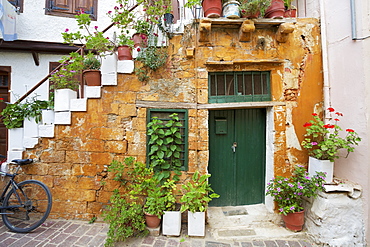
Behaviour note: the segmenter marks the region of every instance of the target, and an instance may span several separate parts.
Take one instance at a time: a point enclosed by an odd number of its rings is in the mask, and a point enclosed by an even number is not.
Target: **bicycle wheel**
[[[14,208],[4,209],[1,210],[3,222],[11,231],[23,233],[29,232],[40,226],[47,218],[50,212],[52,205],[52,197],[50,191],[46,185],[39,181],[33,180],[28,180],[18,183],[18,189],[9,191],[4,199],[3,206],[6,207],[12,207]]]

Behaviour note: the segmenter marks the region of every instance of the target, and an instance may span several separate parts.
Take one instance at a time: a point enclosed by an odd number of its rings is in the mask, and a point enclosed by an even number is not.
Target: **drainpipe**
[[[328,57],[327,39],[326,18],[324,6],[324,1],[326,0],[319,0],[320,4],[320,14],[321,34],[322,52],[323,72],[324,87],[323,89],[324,104],[323,106],[325,111],[328,107],[330,107],[331,102],[330,93],[330,85]]]
[[[351,10],[351,18],[352,36],[352,40],[362,40],[366,39],[370,37],[370,35],[365,37],[357,37],[356,30],[357,30],[356,15],[356,11],[355,0],[350,0]]]

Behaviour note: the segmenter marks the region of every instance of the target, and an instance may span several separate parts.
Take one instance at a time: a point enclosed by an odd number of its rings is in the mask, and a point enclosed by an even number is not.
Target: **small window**
[[[90,14],[92,20],[97,20],[97,0],[46,0],[46,3],[45,14],[50,15],[68,17],[72,17],[72,18],[77,14],[78,14],[80,10],[83,10],[85,13]]]
[[[20,11],[18,12],[23,13],[23,1],[25,0],[8,0],[8,2],[12,4],[12,5],[16,7],[17,11]]]
[[[180,159],[182,166],[181,165],[181,170],[187,170],[188,168],[188,117],[187,110],[183,109],[149,109],[148,112],[147,123],[148,123],[155,117],[156,117],[163,122],[163,127],[171,118],[170,117],[171,114],[176,113],[179,118],[179,122],[181,123],[180,131],[181,137],[181,142],[180,147],[181,145]],[[149,137],[148,135],[147,146],[147,155],[148,159],[147,162],[149,165],[149,159],[148,155],[150,150],[151,150],[151,147],[148,142],[149,142]]]
[[[243,102],[254,101],[267,101],[271,100],[270,85],[270,72],[252,71],[254,72],[217,72],[209,74],[209,103]]]

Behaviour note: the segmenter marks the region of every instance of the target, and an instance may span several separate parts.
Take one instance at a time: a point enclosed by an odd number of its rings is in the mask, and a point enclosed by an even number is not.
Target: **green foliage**
[[[92,22],[89,14],[88,14],[82,12],[75,16],[78,26],[80,30],[84,30],[84,32],[79,31],[73,32],[69,32],[69,29],[66,29],[62,35],[65,43],[72,45],[77,41],[82,42],[80,43],[85,44],[87,49],[91,49],[101,55],[105,52],[111,52],[114,46],[112,42],[110,42],[108,37],[105,37],[103,32],[98,30],[98,26],[91,27]]]
[[[101,66],[101,62],[94,54],[90,53],[88,53],[85,57],[83,61],[83,70],[100,70]]]
[[[122,33],[117,37],[117,46],[125,46],[125,45],[130,47],[133,48],[134,46],[134,42],[131,37],[128,34]]]
[[[145,12],[144,17],[146,19],[153,24],[158,24],[165,13],[170,13],[172,8],[172,4],[171,0],[154,0],[156,1],[148,0],[138,0],[137,3],[142,5],[143,7],[143,11]]]
[[[147,134],[150,138],[148,144],[149,148],[148,159],[149,157],[150,166],[153,167],[154,171],[157,175],[158,180],[161,182],[165,181],[171,177],[171,173],[173,170],[174,174],[173,179],[178,182],[182,164],[180,159],[182,150],[182,138],[180,128],[183,124],[179,121],[178,114],[174,113],[170,115],[171,120],[164,122],[156,117],[155,117],[148,123],[147,128],[148,126]]]
[[[107,233],[107,237],[106,241],[105,246],[114,246],[114,242],[123,241],[130,237],[143,236],[147,234],[146,229],[145,221],[142,209],[142,205],[135,202],[128,202],[127,198],[119,193],[117,189],[116,189],[110,200],[111,203],[103,213],[104,219],[106,221],[109,223],[109,229]]]
[[[116,1],[117,5],[114,7],[113,11],[109,11],[107,14],[116,25],[119,29],[123,30],[127,29],[128,26],[135,18],[134,12],[130,12],[131,4],[132,2],[128,0],[118,0]]]
[[[140,33],[142,34],[149,35],[150,32],[152,28],[152,25],[148,21],[137,19],[139,20],[136,20],[132,28],[136,30],[136,33]]]
[[[321,171],[312,177],[309,177],[307,172],[303,166],[297,165],[294,172],[294,176],[288,178],[280,176],[272,179],[267,185],[267,190],[266,195],[271,195],[277,203],[279,209],[279,213],[286,215],[289,213],[298,212],[303,210],[302,202],[303,204],[303,197],[316,197],[319,190],[320,191],[324,191],[323,184],[325,180],[325,176]]]
[[[198,5],[201,6],[201,2],[203,1],[199,0],[188,0],[184,5],[184,7],[190,8],[194,7]]]
[[[59,62],[62,64],[60,68],[52,73],[49,79],[51,83],[50,89],[54,90],[58,89],[62,89],[66,88],[74,90],[78,89],[80,83],[79,76],[78,76],[81,72],[84,66],[83,63],[84,58],[78,53],[73,52],[68,56],[63,56]]]
[[[113,246],[114,242],[121,241],[133,236],[141,236],[147,234],[146,229],[143,211],[143,197],[147,196],[149,188],[151,188],[152,184],[153,171],[144,164],[140,162],[135,162],[134,157],[129,157],[124,160],[124,163],[114,160],[111,163],[108,168],[108,172],[114,173],[114,177],[113,180],[121,182],[121,186],[126,189],[127,193],[120,194],[117,188],[110,199],[110,205],[103,211],[104,220],[109,223],[108,235],[105,246]]]
[[[19,128],[23,126],[24,119],[35,118],[36,123],[39,123],[41,121],[42,113],[42,109],[46,109],[50,106],[48,101],[37,100],[35,95],[30,101],[28,100],[24,103],[12,104],[8,103],[4,110],[1,113],[2,121],[6,128],[10,129],[15,128]]]
[[[181,186],[185,192],[180,201],[182,204],[181,208],[181,212],[188,210],[192,212],[205,212],[208,206],[208,204],[213,198],[217,198],[220,196],[215,193],[208,182],[208,178],[212,175],[206,174],[200,176],[198,170],[192,175],[192,180]]]
[[[260,14],[260,16],[264,16],[266,10],[271,4],[271,0],[241,0],[240,3],[239,9],[242,15],[244,16],[253,15],[259,12]]]
[[[336,118],[330,118],[330,122],[326,124],[322,121],[318,115],[314,113],[312,114],[314,119],[304,124],[304,127],[307,127],[304,142],[303,140],[301,144],[304,148],[308,150],[309,155],[315,158],[322,160],[328,160],[333,161],[339,158],[338,153],[340,149],[344,149],[347,151],[347,155],[344,157],[348,157],[349,153],[354,151],[355,147],[361,140],[357,133],[352,129],[346,129],[346,133],[345,137],[341,137],[340,131],[343,131],[341,127],[339,127],[337,123],[341,120],[339,118],[343,116],[343,113],[337,112],[332,108],[328,108],[329,114],[335,112]],[[333,120],[334,124],[329,123]]]

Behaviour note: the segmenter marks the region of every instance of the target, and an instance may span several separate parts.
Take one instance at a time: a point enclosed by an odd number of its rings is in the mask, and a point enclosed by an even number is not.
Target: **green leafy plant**
[[[101,66],[101,62],[94,54],[90,53],[88,53],[85,57],[83,61],[83,70],[100,70]]]
[[[69,56],[65,56],[60,60],[61,66],[57,71],[53,71],[49,79],[50,85],[50,89],[54,90],[59,89],[68,88],[74,90],[78,89],[80,82],[79,75],[84,67],[83,60],[85,59],[79,53],[73,52]]]
[[[130,237],[143,236],[147,235],[145,221],[142,209],[142,205],[135,202],[129,202],[125,196],[119,193],[117,188],[114,193],[110,199],[110,203],[103,213],[104,220],[109,223],[109,229],[107,233],[107,237],[106,241],[105,246],[114,246],[114,242],[123,241]]]
[[[264,16],[265,12],[267,9],[271,4],[271,0],[241,0],[240,3],[239,9],[243,17],[244,16],[254,15],[258,13],[259,13],[260,16]]]
[[[320,160],[328,160],[333,161],[339,158],[339,150],[344,148],[347,152],[347,155],[344,157],[348,157],[349,153],[354,151],[355,147],[361,140],[357,133],[352,129],[346,129],[345,137],[343,134],[341,135],[342,128],[338,126],[339,118],[343,116],[343,114],[334,110],[334,108],[328,108],[328,113],[333,115],[334,111],[336,116],[337,117],[329,119],[329,123],[324,123],[316,113],[313,113],[313,119],[305,123],[303,127],[306,127],[305,139],[301,144],[303,148],[307,149],[309,155]]]
[[[307,172],[303,166],[297,165],[293,173],[293,176],[289,177],[277,176],[271,180],[267,185],[266,195],[269,195],[273,197],[275,202],[277,202],[279,214],[287,215],[288,213],[299,212],[303,210],[303,206],[302,205],[304,197],[310,198],[311,197],[316,198],[319,191],[324,191],[323,185],[325,181],[325,174],[321,173],[321,172],[311,177],[309,177]]]
[[[208,178],[212,175],[208,174],[200,175],[197,170],[193,175],[191,181],[187,182],[188,183],[182,185],[182,189],[184,190],[184,193],[180,200],[182,204],[180,211],[183,212],[187,210],[193,212],[205,212],[208,206],[208,204],[213,198],[217,198],[220,196],[215,193],[208,182]]]
[[[184,7],[191,8],[198,5],[201,6],[201,2],[203,1],[200,0],[188,0],[184,5]]]
[[[106,241],[105,246],[113,246],[116,241],[123,241],[128,238],[134,236],[143,236],[147,234],[143,209],[144,198],[148,195],[148,191],[152,185],[153,171],[144,164],[140,162],[136,162],[133,157],[127,157],[122,164],[122,162],[115,160],[114,159],[108,167],[108,172],[113,173],[113,180],[120,182],[120,188],[125,192],[120,192],[120,189],[115,189],[113,194],[110,199],[110,205],[103,211],[104,220],[109,223],[109,228]]]
[[[134,42],[129,34],[121,33],[117,38],[117,46],[128,46],[132,48],[134,47]]]
[[[181,158],[182,144],[182,138],[180,128],[183,124],[179,121],[178,114],[174,113],[170,115],[171,120],[164,122],[156,117],[155,117],[148,123],[147,128],[148,126],[147,134],[150,138],[148,143],[149,151],[148,156],[150,165],[157,174],[158,180],[161,182],[165,181],[171,177],[171,173],[174,173],[173,180],[178,181],[181,174],[181,168],[182,164],[180,158]]]
[[[28,100],[24,103],[13,104],[7,103],[7,105],[1,113],[3,123],[7,129],[10,129],[23,127],[23,120],[28,119],[35,118],[35,122],[38,123],[41,121],[42,113],[42,109],[47,109],[49,106],[49,101],[37,100],[37,95],[30,100]]]
[[[72,45],[77,41],[78,41],[85,45],[87,49],[93,49],[97,54],[101,55],[106,52],[112,52],[114,46],[112,42],[110,42],[109,38],[104,36],[104,34],[102,31],[98,31],[98,26],[91,27],[92,21],[89,14],[87,14],[82,11],[77,15],[75,16],[78,26],[80,30],[75,32],[69,32],[69,29],[65,29],[64,33],[61,33],[65,43]],[[84,29],[84,32],[79,31]]]
[[[151,23],[145,20],[137,19],[139,20],[136,20],[133,26],[133,29],[135,29],[136,33],[139,33],[147,35],[151,32],[152,27]]]

